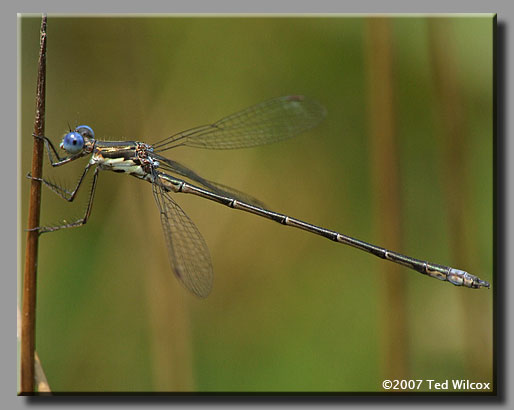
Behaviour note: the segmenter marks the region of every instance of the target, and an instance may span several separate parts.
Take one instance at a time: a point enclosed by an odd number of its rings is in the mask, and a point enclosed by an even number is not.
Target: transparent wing
[[[194,128],[169,137],[153,145],[155,152],[164,151],[181,145],[214,149],[224,149],[243,148],[276,142],[289,138],[314,127],[324,118],[326,113],[324,107],[315,101],[303,96],[285,96],[269,100],[222,119],[215,123]]]
[[[161,223],[163,230],[168,252],[170,264],[174,273],[187,289],[199,297],[206,297],[212,289],[213,275],[212,265],[208,248],[200,232],[193,222],[162,187],[155,183],[152,186],[154,197],[160,212]]]
[[[255,205],[262,208],[266,207],[263,202],[247,194],[225,185],[208,180],[200,176],[196,172],[177,162],[169,159],[157,154],[153,153],[151,155],[153,159],[159,161],[159,168],[178,174],[200,184],[209,190],[220,195],[232,198]]]

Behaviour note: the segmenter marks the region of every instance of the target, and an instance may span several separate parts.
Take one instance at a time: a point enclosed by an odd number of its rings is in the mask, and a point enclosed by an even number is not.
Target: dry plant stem
[[[460,264],[478,265],[477,255],[479,255],[480,245],[476,239],[481,236],[471,230],[468,221],[472,219],[472,211],[462,204],[471,203],[471,188],[473,184],[471,175],[467,170],[472,169],[469,163],[471,156],[470,145],[467,141],[470,121],[466,116],[464,90],[460,85],[460,75],[454,29],[452,22],[447,19],[429,19],[428,36],[433,74],[433,81],[437,99],[437,117],[439,129],[438,135],[442,160],[438,167],[445,195],[447,219],[449,230],[449,244],[452,257]],[[476,333],[479,320],[487,320],[479,304],[469,305],[462,295],[461,304],[474,319],[474,323],[461,322],[463,340],[471,340]],[[472,374],[486,374],[487,370],[482,362],[472,359],[492,349],[485,339],[475,341],[466,352],[469,356],[466,362]]]
[[[30,188],[27,241],[26,243],[25,264],[22,299],[21,365],[21,394],[33,394],[34,388],[35,324],[37,259],[38,247],[38,231],[30,230],[39,226],[40,216],[41,182],[32,178]],[[34,135],[44,135],[45,99],[46,83],[46,29],[47,17],[43,14],[40,35],[40,48],[38,70],[36,102],[36,110],[34,126]],[[44,147],[41,139],[34,138],[32,165],[31,173],[36,178],[42,178],[42,164]]]
[[[36,351],[35,354],[35,383],[37,388],[37,392],[40,393],[47,393],[51,394],[51,390],[45,374],[42,367],[40,359]]]
[[[368,39],[368,63],[369,101],[371,164],[374,199],[374,217],[376,221],[380,242],[385,243],[392,249],[402,249],[401,210],[401,190],[398,151],[398,143],[396,139],[396,117],[394,77],[394,53],[391,22],[390,18],[373,18],[368,23],[367,31]],[[381,329],[382,366],[383,376],[394,379],[404,379],[408,374],[408,363],[409,341],[407,323],[406,281],[398,265],[384,264],[380,266],[384,273],[384,280],[381,289],[381,296],[387,308],[381,309],[380,321],[383,325]]]
[[[45,374],[42,367],[41,362],[36,351],[35,353],[35,382],[37,389],[37,393],[51,393],[51,390]],[[17,337],[19,341],[21,338],[21,312],[19,306],[17,306]]]

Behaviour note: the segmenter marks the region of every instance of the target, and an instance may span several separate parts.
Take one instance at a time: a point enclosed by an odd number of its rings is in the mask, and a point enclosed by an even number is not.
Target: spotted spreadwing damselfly
[[[193,222],[172,198],[172,193],[184,193],[191,194],[223,204],[231,208],[244,211],[273,220],[287,226],[298,228],[359,249],[379,257],[402,265],[421,273],[456,285],[472,288],[489,287],[489,283],[461,270],[413,258],[300,220],[286,215],[267,210],[261,202],[250,196],[221,184],[206,179],[179,163],[162,156],[163,152],[181,146],[215,149],[227,149],[244,148],[285,140],[314,127],[325,117],[325,109],[317,102],[304,96],[284,96],[264,102],[210,124],[190,129],[171,136],[152,145],[135,141],[103,141],[97,140],[91,127],[85,125],[79,126],[65,135],[59,147],[68,154],[61,158],[50,140],[43,136],[34,136],[44,140],[50,162],[55,168],[90,154],[90,159],[74,189],[70,191],[44,179],[38,179],[58,195],[70,202],[74,200],[80,186],[89,170],[95,167],[89,199],[84,217],[74,222],[56,226],[35,228],[41,233],[84,225],[90,217],[99,170],[107,170],[128,174],[151,183],[154,197],[159,211],[172,270],[185,287],[197,296],[206,297],[212,289],[213,270],[208,248],[201,234]]]

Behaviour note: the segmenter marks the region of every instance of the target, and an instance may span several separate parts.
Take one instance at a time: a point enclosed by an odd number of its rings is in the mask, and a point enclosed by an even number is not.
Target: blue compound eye
[[[81,151],[84,145],[84,138],[79,132],[75,131],[69,133],[65,135],[61,144],[61,148],[62,148],[66,151],[71,154],[75,154]]]
[[[82,135],[82,136],[90,139],[94,139],[94,132],[91,127],[90,127],[86,125],[83,125],[76,127],[75,132],[77,132]]]

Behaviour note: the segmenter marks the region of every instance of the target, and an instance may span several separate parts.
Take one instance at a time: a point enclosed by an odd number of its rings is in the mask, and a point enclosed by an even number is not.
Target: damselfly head
[[[74,131],[67,133],[64,137],[60,145],[60,148],[63,149],[70,154],[76,154],[80,152],[83,148],[87,140],[94,139],[94,132],[91,127],[86,125],[82,125],[77,127]]]

